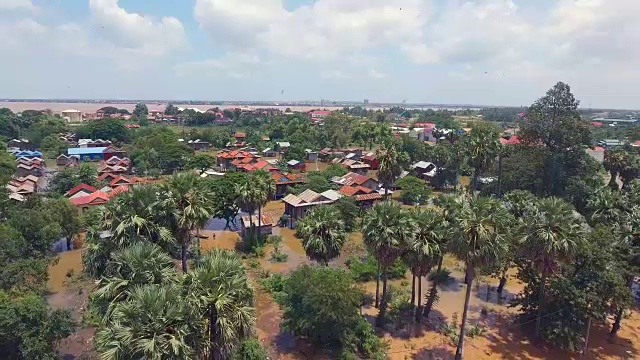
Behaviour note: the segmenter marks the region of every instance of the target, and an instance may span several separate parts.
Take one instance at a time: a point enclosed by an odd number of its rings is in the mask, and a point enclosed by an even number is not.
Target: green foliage
[[[268,354],[266,350],[260,341],[256,338],[252,338],[242,342],[232,355],[231,360],[264,360],[268,359]]]
[[[30,293],[11,294],[0,290],[0,353],[7,359],[42,359],[51,360],[59,358],[55,348],[57,342],[69,336],[74,330],[75,325],[68,310],[50,310],[44,298],[36,294]]]
[[[91,185],[89,186],[100,187],[96,179],[97,173],[96,168],[88,164],[82,164],[79,166],[66,168],[54,175],[50,181],[49,186],[50,191],[60,195],[64,194],[76,186],[82,184]]]
[[[396,185],[402,189],[400,197],[402,202],[405,204],[413,205],[414,204],[424,204],[428,203],[429,197],[432,193],[431,188],[427,186],[425,182],[413,176],[406,176],[396,182]]]
[[[362,301],[363,293],[358,288],[349,274],[342,270],[325,267],[315,267],[303,266],[293,271],[285,281],[281,301],[283,312],[282,326],[296,335],[305,337],[314,345],[330,348],[339,352],[344,349],[369,357],[379,356],[384,350],[384,345],[375,335],[371,327],[359,314],[359,307]]]
[[[355,280],[362,282],[371,281],[376,279],[377,273],[377,263],[375,257],[368,255],[366,258],[362,259],[356,256],[352,256],[347,259],[346,264]],[[388,279],[400,279],[405,277],[409,267],[400,259],[397,259],[388,269]]]
[[[186,169],[192,169],[196,170],[203,171],[210,169],[215,165],[215,159],[209,155],[203,153],[199,153],[189,158],[186,164]]]
[[[142,103],[137,103],[139,104],[136,104],[135,108],[132,114],[137,117],[139,118],[144,116],[145,117],[149,114],[146,104]]]
[[[11,153],[6,152],[7,148],[4,142],[0,141],[0,184],[6,184],[15,172],[16,166],[15,157],[10,154]]]
[[[292,160],[296,160],[304,162],[306,155],[305,149],[303,145],[298,143],[293,143],[289,148],[283,155],[283,160],[286,162]]]
[[[248,175],[242,172],[227,172],[224,176],[219,179],[212,180],[208,179],[207,183],[213,193],[214,203],[214,209],[213,216],[217,218],[225,219],[227,223],[227,226],[230,226],[232,220],[234,220],[238,213],[239,207],[236,201],[239,197],[238,188],[234,185],[246,182]]]
[[[335,206],[321,206],[315,208],[302,219],[298,221],[296,228],[296,234],[301,240],[306,253],[309,258],[320,263],[328,266],[328,263],[339,256],[340,252],[348,237],[344,223],[341,219],[341,213]]]
[[[43,139],[41,144],[41,148],[46,157],[51,158],[55,158],[60,155],[66,153],[68,146],[68,144],[61,139],[58,134],[52,134],[47,136]]]
[[[102,139],[122,143],[130,141],[130,131],[124,126],[124,122],[121,120],[113,118],[105,118],[98,120],[89,122],[75,129],[76,134],[80,138]]]
[[[182,169],[193,152],[187,145],[178,141],[178,135],[170,129],[163,127],[151,127],[139,132],[139,136],[134,143],[134,149],[131,153],[131,158],[136,168],[140,167],[150,169],[158,169],[165,173],[167,173]]]
[[[358,218],[360,214],[361,210],[357,203],[355,199],[351,197],[341,197],[333,204],[340,214],[340,219],[344,222],[345,231],[350,232],[354,231],[357,225]]]

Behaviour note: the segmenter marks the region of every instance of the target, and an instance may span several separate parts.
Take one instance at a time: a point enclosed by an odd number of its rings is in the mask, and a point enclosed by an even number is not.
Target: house
[[[306,160],[309,161],[314,162],[318,160],[318,152],[310,149],[305,149],[306,156]]]
[[[373,152],[369,152],[362,157],[362,162],[369,165],[370,169],[373,170],[378,170],[379,166],[379,161],[376,156],[377,155]]]
[[[513,135],[511,136],[501,137],[500,140],[501,144],[506,145],[515,145],[520,144],[520,140],[518,136]]]
[[[110,183],[115,179],[119,178],[121,176],[119,175],[107,172],[100,174],[97,178],[97,180],[103,182]]]
[[[277,225],[273,218],[267,214],[262,214],[259,223],[257,215],[242,216],[242,224],[241,233],[243,237],[245,236],[247,231],[251,228],[251,222],[260,235],[268,236],[272,234],[273,227]],[[260,227],[257,226],[260,225]]]
[[[30,176],[28,175],[38,176],[42,176],[43,174],[43,169],[41,165],[36,164],[28,165],[23,163],[19,163],[16,167],[16,171],[15,172],[16,176],[21,177]]]
[[[135,181],[131,181],[133,180],[120,175],[118,175],[109,182],[109,187],[110,185],[113,189],[119,186],[130,186]]]
[[[256,156],[248,151],[240,150],[223,150],[217,153],[217,165],[223,169],[228,169],[232,167],[232,162],[235,160],[242,160],[246,158],[256,158]]]
[[[68,122],[73,123],[78,123],[83,121],[83,115],[81,111],[73,109],[68,109],[61,112],[62,117]]]
[[[296,160],[291,160],[287,162],[287,164],[288,168],[293,170],[304,171],[306,170],[306,166],[304,162]]]
[[[287,173],[276,170],[271,172],[271,175],[276,185],[276,190],[274,194],[274,199],[279,199],[283,197],[287,194],[289,187],[305,183],[304,176],[300,174]]]
[[[370,169],[370,165],[360,161],[344,158],[346,159],[334,159],[333,163],[338,164],[344,167],[351,172],[358,173],[356,174],[366,175],[369,169]]]
[[[16,150],[18,151],[8,151],[10,152],[15,156],[18,158],[22,157],[29,158],[42,158],[43,155],[42,152],[38,151],[20,150]]]
[[[79,156],[74,156],[76,155],[69,156],[62,154],[56,158],[56,165],[59,167],[65,167],[70,165],[79,163]]]
[[[262,151],[262,156],[267,157],[277,157],[277,152],[271,148],[268,148]]]
[[[109,199],[109,194],[105,193],[101,191],[95,191],[89,195],[73,198],[70,199],[70,202],[75,206],[80,208],[82,212],[87,211],[90,207],[95,206],[102,205],[106,204]]]
[[[285,204],[285,210],[284,214],[289,217],[289,226],[294,229],[297,220],[304,218],[304,216],[316,206],[333,203],[342,195],[333,190],[329,190],[322,193],[317,193],[309,189],[308,189],[298,195],[289,194],[282,199]]]
[[[75,148],[68,148],[67,155],[72,156],[78,156],[81,161],[96,161],[104,159],[104,150],[108,149],[105,147],[77,147]]]
[[[103,151],[103,158],[105,161],[108,160],[113,157],[117,157],[119,159],[123,158],[127,155],[126,154],[123,149],[119,149],[113,146],[109,145]]]
[[[81,184],[76,186],[64,194],[64,196],[71,199],[72,198],[82,197],[90,195],[95,192],[98,191],[95,187],[85,184]]]
[[[210,145],[209,142],[202,140],[199,139],[195,140],[190,140],[188,141],[188,145],[195,151],[204,150],[208,149]]]
[[[595,148],[586,150],[587,154],[591,156],[593,158],[599,163],[603,163],[604,162],[604,158],[605,150],[604,148],[600,146],[596,146]]]
[[[246,133],[238,132],[236,132],[233,137],[235,138],[236,142],[241,143],[241,142],[245,142],[247,136]]]
[[[7,144],[8,148],[13,148],[21,150],[32,150],[33,147],[29,140],[23,139],[11,139]]]
[[[616,139],[606,139],[598,142],[598,145],[603,147],[606,149],[614,148],[624,146],[625,144],[624,142]]]
[[[291,146],[292,145],[288,142],[276,142],[275,148],[278,152],[283,153],[287,151]]]
[[[381,184],[376,180],[370,177],[352,172],[340,177],[334,177],[330,180],[335,184],[342,186],[359,186],[367,188],[371,190],[377,191]]]
[[[328,116],[329,116],[331,112],[330,111],[322,110],[313,110],[315,111],[311,111],[307,114],[309,114],[311,120],[316,120],[318,121],[323,120]]]
[[[351,197],[355,199],[359,206],[364,208],[372,206],[375,202],[380,201],[384,196],[376,190],[372,190],[366,187],[355,185],[357,186],[353,186],[345,185],[338,192],[344,196]]]
[[[97,173],[101,175],[106,173],[113,174],[124,174],[128,171],[128,167],[119,165],[109,165],[103,164],[97,169]]]
[[[95,140],[89,139],[79,139],[77,143],[77,147],[84,148],[101,148],[99,147],[105,148],[111,145],[111,141],[99,139]]]
[[[437,167],[432,163],[423,161],[419,161],[411,166],[412,171],[416,174],[417,177],[426,180],[430,181],[436,176],[437,172]]]

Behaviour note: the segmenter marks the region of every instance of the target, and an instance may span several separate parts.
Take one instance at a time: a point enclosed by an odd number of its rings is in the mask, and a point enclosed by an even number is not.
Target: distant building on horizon
[[[364,104],[365,106],[369,104],[369,99],[364,99]]]

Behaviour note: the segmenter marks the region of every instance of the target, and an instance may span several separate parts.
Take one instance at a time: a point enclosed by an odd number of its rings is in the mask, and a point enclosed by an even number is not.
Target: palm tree
[[[618,176],[624,168],[625,164],[625,160],[626,154],[624,150],[620,149],[613,150],[609,150],[605,151],[604,161],[603,164],[605,168],[610,174],[610,180],[608,185],[611,189],[620,190],[617,182]]]
[[[158,246],[147,242],[140,242],[129,246],[113,254],[111,259],[108,263],[104,276],[97,283],[97,288],[92,295],[92,299],[98,308],[105,321],[109,319],[109,312],[115,308],[115,304],[126,300],[135,287],[152,284],[161,284],[171,282],[176,276],[174,265],[171,257]]]
[[[137,287],[132,290],[128,299],[120,303],[115,304],[109,321],[98,329],[95,335],[96,349],[101,359],[189,359],[197,358],[202,354],[206,344],[203,331],[204,325],[201,312],[193,302],[186,299],[181,288],[176,285],[161,285],[154,284]]]
[[[393,264],[400,255],[413,235],[415,227],[411,218],[407,212],[397,203],[388,201],[384,201],[375,205],[365,213],[362,219],[364,242],[369,252],[375,256],[378,262],[378,267],[382,269],[383,282],[382,297],[380,303],[380,308],[379,315],[376,322],[378,326],[382,326],[385,320],[387,305],[387,268]],[[379,290],[379,285],[377,285],[376,294],[377,301]]]
[[[262,206],[263,208],[271,197],[272,197],[276,190],[276,184],[271,174],[263,170],[259,170],[252,174],[252,178],[253,180],[260,190],[259,194],[258,205],[258,228],[261,229],[261,222],[262,218],[261,216]]]
[[[612,227],[613,233],[621,239],[612,245],[617,252],[621,260],[621,269],[622,275],[631,293],[633,294],[633,288],[634,280],[640,273],[640,206],[633,206],[630,210],[624,217],[620,225]],[[613,338],[621,327],[621,322],[625,309],[628,308],[625,304],[619,304],[615,303],[613,308],[617,308],[615,319],[610,334]]]
[[[316,208],[299,221],[296,227],[296,234],[301,238],[303,246],[308,257],[313,260],[328,266],[328,263],[339,256],[340,252],[348,237],[345,228],[344,222],[341,218],[341,214],[335,206],[321,206]]]
[[[501,202],[492,198],[478,197],[467,201],[457,213],[454,225],[454,235],[450,244],[451,250],[459,259],[465,263],[465,277],[466,289],[465,302],[459,336],[455,360],[462,360],[463,345],[472,284],[476,273],[476,269],[494,264],[499,260],[505,250],[505,238],[500,229],[504,229],[509,216]]]
[[[187,259],[188,249],[191,243],[191,234],[192,230],[200,227],[213,215],[214,209],[212,195],[200,177],[192,173],[179,173],[168,178],[161,186],[160,190],[162,198],[160,204],[167,227],[173,230],[181,247],[181,256],[182,270],[185,274],[188,268]]]
[[[211,252],[207,253],[192,271],[186,275],[184,282],[185,289],[198,306],[205,319],[208,336],[208,348],[209,359],[225,359],[229,358],[234,349],[244,340],[253,336],[255,320],[254,299],[254,293],[247,276],[240,256],[232,251],[215,249]]]
[[[262,189],[251,183],[250,180],[248,180],[241,183],[235,185],[236,187],[236,192],[238,195],[237,201],[239,208],[249,214],[249,218],[251,229],[252,234],[255,232],[253,220],[253,216],[257,208],[260,207],[261,200],[264,196]]]
[[[474,168],[474,172],[472,182],[472,194],[476,194],[478,178],[486,169],[488,169],[498,156],[500,151],[501,145],[499,141],[499,135],[496,129],[491,125],[474,127],[470,133],[463,139],[463,148],[467,157],[467,161],[469,166]]]
[[[412,274],[412,307],[415,303],[415,281],[417,276],[418,282],[417,299],[418,299],[416,319],[422,318],[422,278],[428,274],[438,261],[442,254],[441,246],[447,237],[447,223],[442,214],[436,210],[430,209],[422,210],[416,209],[410,212],[416,228],[412,236],[407,244],[407,248],[403,256],[404,261],[410,266]]]
[[[525,234],[521,242],[525,249],[533,256],[534,260],[538,262],[541,275],[539,294],[538,313],[535,330],[536,336],[540,334],[540,322],[544,306],[547,276],[557,261],[571,258],[580,244],[584,240],[585,226],[573,207],[560,198],[551,197],[539,200],[537,207],[527,215],[527,223],[524,229]]]
[[[378,150],[376,155],[379,162],[378,177],[379,180],[383,185],[385,189],[385,199],[388,199],[388,191],[390,186],[392,186],[402,173],[401,160],[400,156],[393,144],[387,147],[383,147]]]

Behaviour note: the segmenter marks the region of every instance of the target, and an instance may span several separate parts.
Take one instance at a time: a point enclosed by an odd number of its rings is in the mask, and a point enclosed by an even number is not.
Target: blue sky
[[[640,108],[639,72],[635,70],[640,59],[640,47],[635,46],[640,29],[640,2],[633,0],[448,0],[42,0],[0,0],[0,47],[0,98],[90,98],[237,100],[337,100],[447,103],[451,104],[528,105],[558,81],[569,82],[583,106],[630,108]]]

